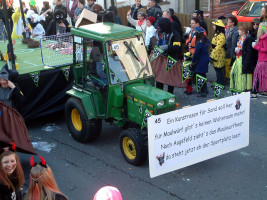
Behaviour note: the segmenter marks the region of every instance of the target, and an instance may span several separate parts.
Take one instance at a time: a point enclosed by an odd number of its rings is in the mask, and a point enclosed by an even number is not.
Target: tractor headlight
[[[157,107],[162,107],[164,105],[164,101],[162,100],[157,103]]]
[[[173,97],[169,99],[169,104],[171,104],[175,103],[175,98]]]

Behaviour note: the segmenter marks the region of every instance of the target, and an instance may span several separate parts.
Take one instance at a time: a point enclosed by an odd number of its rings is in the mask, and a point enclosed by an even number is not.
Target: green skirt
[[[232,67],[230,74],[230,88],[242,91],[247,91],[252,89],[252,74],[242,74],[242,58],[241,56],[237,58],[236,59]]]

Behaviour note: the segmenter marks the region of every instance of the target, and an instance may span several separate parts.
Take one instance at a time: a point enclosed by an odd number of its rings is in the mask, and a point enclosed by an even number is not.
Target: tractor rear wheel
[[[73,138],[82,143],[88,142],[94,140],[100,135],[102,127],[102,120],[100,119],[88,119],[86,112],[82,103],[79,99],[71,97],[67,101],[65,105],[65,117],[69,131],[71,134]]]

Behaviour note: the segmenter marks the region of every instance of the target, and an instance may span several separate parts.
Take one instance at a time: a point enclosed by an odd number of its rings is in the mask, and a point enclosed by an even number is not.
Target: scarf
[[[141,26],[145,20],[144,18],[142,21],[139,21],[138,19],[138,25]]]

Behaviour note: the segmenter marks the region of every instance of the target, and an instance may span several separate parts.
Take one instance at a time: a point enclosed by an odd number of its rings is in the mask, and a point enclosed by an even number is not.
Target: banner
[[[213,84],[214,92],[214,96],[216,100],[221,93],[224,88],[224,86],[215,82]]]
[[[196,75],[196,80],[197,94],[199,91],[203,86],[207,80],[206,78],[201,76],[197,74]]]
[[[62,67],[61,69],[67,81],[69,80],[70,68],[70,66],[66,66],[68,67]]]
[[[148,132],[149,154],[149,163],[150,177],[152,178],[172,171],[177,170],[214,157],[222,155],[226,153],[240,149],[249,145],[249,123],[250,101],[250,93],[248,92],[237,95],[182,109],[159,115],[154,115],[148,118]],[[227,168],[229,166],[219,166]]]
[[[242,91],[230,88],[231,96],[237,95],[242,93]]]
[[[144,129],[142,128],[147,127],[147,119],[151,116],[153,115],[149,112],[150,111],[146,109],[143,116],[143,123],[142,121],[141,129]],[[139,109],[140,111],[140,106]]]
[[[175,59],[168,55],[167,59],[166,68],[166,72],[168,72],[177,62]]]
[[[152,55],[150,62],[152,62],[153,61],[163,53],[163,49],[162,51],[157,45],[155,45]]]
[[[189,68],[189,65],[185,65],[187,66],[181,66],[183,67],[182,82],[183,82],[189,77],[191,77],[189,76],[193,73],[192,72]]]
[[[40,75],[40,71],[36,71],[38,72],[34,72],[30,73],[30,75],[33,81],[37,88],[39,84]]]

